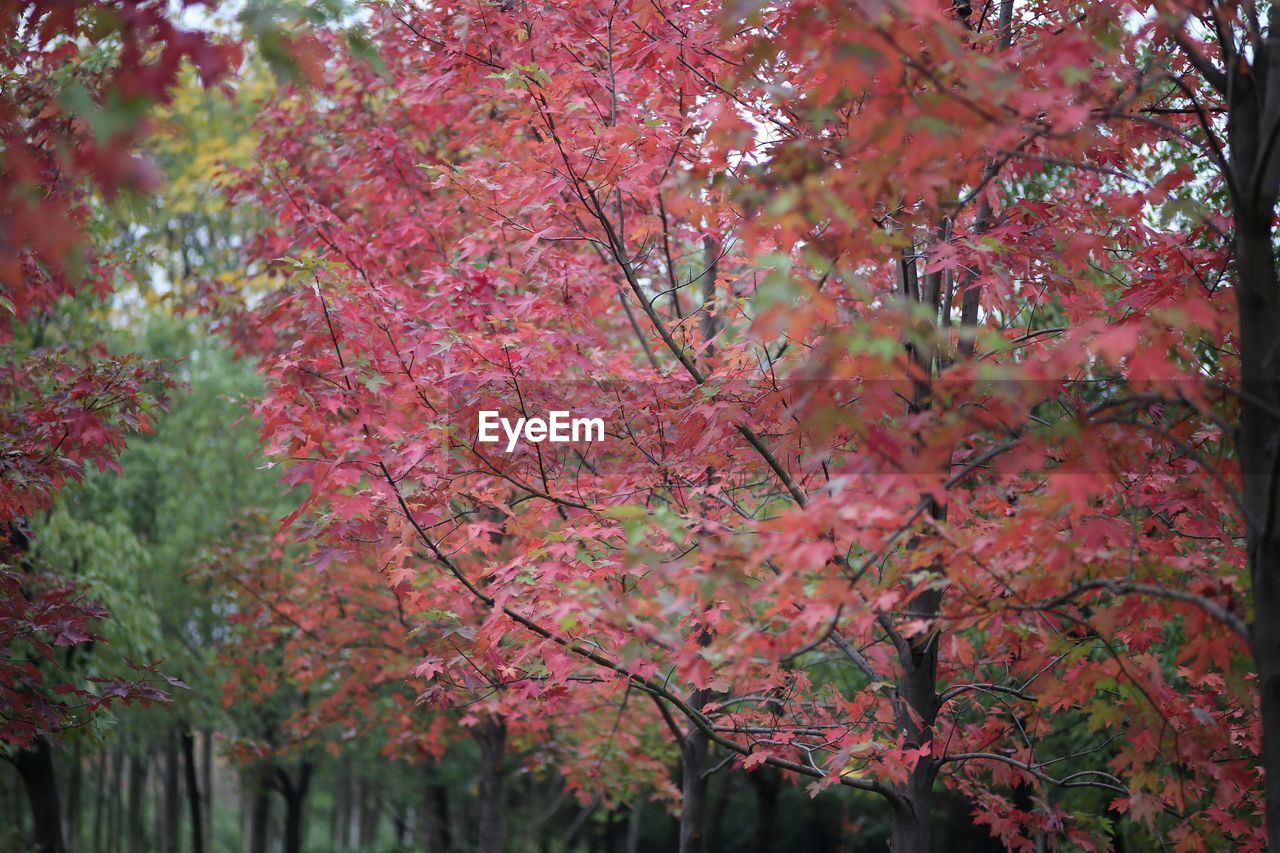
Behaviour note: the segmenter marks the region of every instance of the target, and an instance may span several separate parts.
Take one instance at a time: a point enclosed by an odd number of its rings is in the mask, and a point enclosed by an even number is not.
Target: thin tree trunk
[[[348,849],[350,845],[350,823],[352,792],[352,776],[349,756],[344,754],[339,764],[338,785],[335,798],[334,839],[335,848],[342,850]]]
[[[362,848],[373,845],[376,839],[379,815],[374,787],[368,777],[361,777],[359,805],[359,829],[360,841],[358,846]]]
[[[375,783],[369,775],[361,776],[361,790],[359,805],[359,826],[361,838],[361,847],[367,847],[374,844],[379,826],[378,797]]]
[[[144,809],[148,764],[148,755],[130,755],[129,772],[127,818],[127,849],[129,853],[144,853],[148,849],[144,816]]]
[[[640,832],[642,825],[643,808],[645,801],[638,798],[632,809],[628,824],[628,830],[626,848],[626,853],[638,853]]]
[[[81,739],[77,738],[73,744],[68,785],[68,794],[66,810],[66,836],[69,847],[74,850],[81,850],[81,818],[83,774],[83,752]]]
[[[423,803],[422,819],[424,848],[428,853],[452,853],[452,842],[448,806],[448,790],[437,778],[437,768],[430,763],[427,767],[428,780],[424,788],[425,795]]]
[[[932,633],[907,639],[893,635],[903,672],[894,704],[898,730],[905,735],[906,747],[925,748],[931,744],[933,727],[939,706],[937,689],[938,636]],[[927,756],[920,758],[905,783],[897,788],[892,799],[890,850],[894,853],[930,853],[930,818],[937,763]],[[907,613],[911,618],[932,619],[939,612],[942,591],[930,589],[916,595]],[[934,517],[946,515],[935,508]]]
[[[252,799],[249,812],[248,853],[267,853],[271,810],[270,790],[268,785],[271,769],[269,765],[262,764],[254,775],[252,786]]]
[[[311,780],[312,768],[311,762],[303,760],[299,767],[296,779],[282,769],[277,769],[276,774],[278,785],[285,802],[284,845],[284,853],[301,853],[304,831],[303,811]]]
[[[756,813],[757,824],[753,844],[753,853],[770,853],[776,833],[777,814],[782,782],[780,771],[770,767],[760,767],[750,772],[749,777],[755,791],[757,804]]]
[[[31,749],[17,752],[14,762],[26,791],[34,824],[35,853],[64,853],[67,849],[62,832],[62,812],[52,756],[52,749],[48,740],[40,736]]]
[[[113,750],[112,771],[112,781],[109,794],[108,849],[112,853],[119,853],[122,849],[122,831],[124,820],[123,810],[124,806],[122,789],[125,781],[124,768],[126,753],[122,745]]]
[[[703,239],[704,257],[702,279],[702,314],[700,320],[700,330],[703,342],[705,358],[714,358],[715,348],[714,339],[722,325],[716,302],[717,275],[720,246],[715,237],[706,234]]]
[[[94,853],[103,853],[103,822],[107,783],[108,763],[108,752],[104,750],[99,753],[97,765],[93,836],[93,847]]]
[[[204,826],[202,816],[201,794],[199,789],[196,763],[194,734],[189,727],[184,726],[180,738],[185,774],[188,806],[191,823],[192,850],[196,853],[204,853]]]
[[[409,826],[410,814],[404,803],[397,803],[392,818],[394,837],[396,847],[401,849],[407,846],[409,838]]]
[[[352,849],[358,849],[363,846],[362,830],[363,826],[364,780],[360,774],[353,772],[351,776],[348,803],[348,843]]]
[[[682,802],[679,831],[679,853],[704,853],[706,847],[704,834],[709,764],[709,738],[698,726],[691,725],[681,744],[681,780]],[[697,690],[692,697],[691,706],[696,709],[701,709],[708,699],[709,691]]]
[[[21,780],[13,777],[9,774],[4,774],[5,786],[5,801],[8,805],[8,819],[11,826],[15,828],[21,828],[24,823],[24,815],[26,814]]]
[[[152,780],[149,786],[151,790],[152,814],[153,849],[160,852],[163,848],[164,826],[164,761],[164,752],[162,746],[155,755],[155,773],[151,775]]]
[[[164,761],[163,794],[163,837],[157,840],[159,849],[164,853],[179,853],[180,845],[179,841],[181,816],[180,772],[176,732],[168,731],[165,736],[163,749]]]
[[[204,817],[204,841],[205,849],[212,849],[212,828],[214,817],[213,809],[214,803],[214,773],[212,744],[213,740],[213,732],[207,729],[203,732],[202,743],[202,761]]]
[[[475,727],[474,735],[479,743],[481,751],[481,769],[479,799],[479,853],[501,853],[503,842],[503,789],[504,775],[503,764],[506,735],[505,722],[495,717],[488,717]]]
[[[725,823],[728,812],[728,807],[739,777],[737,773],[721,773],[719,779],[718,790],[706,833],[710,848],[714,850],[722,849],[725,845]]]

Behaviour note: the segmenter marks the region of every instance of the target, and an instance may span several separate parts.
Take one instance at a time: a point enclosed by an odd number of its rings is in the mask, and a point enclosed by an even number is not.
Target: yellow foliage
[[[172,216],[191,214],[218,214],[229,204],[222,191],[229,175],[252,164],[258,141],[252,122],[259,104],[268,97],[274,84],[270,74],[249,65],[231,93],[219,88],[204,89],[189,68],[183,75],[181,83],[174,91],[171,103],[157,110],[154,118],[156,130],[149,145],[150,152],[166,175],[166,184],[162,194],[165,213]]]

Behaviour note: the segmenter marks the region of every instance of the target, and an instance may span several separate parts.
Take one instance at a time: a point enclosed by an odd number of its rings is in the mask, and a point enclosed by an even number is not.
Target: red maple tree
[[[279,222],[254,249],[293,281],[256,316],[271,391],[261,410],[269,444],[309,492],[301,507],[339,549],[360,541],[413,606],[469,624],[501,673],[488,713],[535,707],[548,714],[603,682],[642,693],[679,734],[684,776],[681,850],[698,850],[711,751],[809,779],[813,794],[834,783],[883,795],[895,850],[927,850],[935,788],[953,788],[1009,847],[1033,850],[1039,841],[1103,848],[1119,816],[1183,846],[1262,848],[1262,732],[1248,644],[1268,685],[1275,650],[1265,635],[1274,562],[1275,373],[1257,330],[1242,335],[1235,313],[1274,333],[1274,260],[1240,241],[1268,234],[1275,199],[1268,145],[1222,145],[1221,114],[1239,115],[1242,86],[1261,86],[1271,46],[1249,5],[797,1],[779,6],[577,0],[560,4],[390,5],[373,21],[382,67],[336,53],[316,93],[287,95],[263,116],[262,170],[242,186]],[[604,441],[503,447],[479,440],[480,411],[517,418],[564,410],[605,421]],[[1259,617],[1246,614],[1244,567],[1251,567]],[[1278,123],[1250,118],[1263,141]],[[419,674],[446,672],[431,656]]]

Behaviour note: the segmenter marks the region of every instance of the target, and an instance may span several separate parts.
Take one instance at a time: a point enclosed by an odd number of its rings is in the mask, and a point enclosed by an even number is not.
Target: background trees
[[[61,782],[67,805],[33,798],[35,828],[53,808],[80,846],[205,850],[429,845],[429,849],[813,849],[1052,848],[1261,848],[1264,731],[1253,680],[1267,671],[1266,607],[1250,612],[1243,566],[1266,598],[1272,376],[1265,346],[1271,208],[1266,86],[1270,25],[1248,4],[794,2],[778,6],[576,2],[387,6],[368,11],[365,30],[272,31],[278,10],[251,7],[244,17],[265,56],[283,52],[286,86],[245,64],[234,100],[200,90],[181,58],[209,74],[229,71],[233,51],[175,29],[149,5],[9,12],[35,63],[14,78],[3,167],[19,178],[2,209],[23,277],[11,287],[5,490],[14,524],[4,622],[18,693],[5,694],[19,768],[37,738],[45,789]],[[537,417],[555,409],[607,420],[606,441],[502,450],[476,441],[478,410]],[[112,699],[157,698],[165,677],[187,685],[164,714],[132,712],[87,727],[33,697],[53,672],[93,711]],[[130,208],[108,202],[116,185],[142,186],[143,106],[127,95],[144,83],[155,110],[149,151],[170,182]],[[74,43],[37,34],[39,20],[105,44],[68,72],[42,68]],[[36,235],[25,206],[38,195],[65,225]],[[121,468],[64,490],[89,461]],[[91,679],[164,656],[129,682]],[[154,429],[123,450],[128,430]]]

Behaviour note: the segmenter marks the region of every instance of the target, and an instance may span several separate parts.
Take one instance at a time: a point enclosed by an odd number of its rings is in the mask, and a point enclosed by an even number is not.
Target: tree
[[[352,57],[331,62],[317,96],[290,94],[263,115],[262,169],[242,186],[276,221],[254,250],[294,281],[258,313],[270,393],[260,410],[270,445],[310,493],[298,509],[338,548],[375,547],[391,585],[411,584],[417,608],[458,613],[509,672],[500,701],[551,712],[604,680],[646,694],[681,742],[689,779],[704,779],[713,756],[809,778],[812,794],[836,784],[879,794],[892,818],[893,850],[928,850],[936,786],[952,787],[1004,844],[1101,846],[1134,833],[1191,845],[1260,847],[1259,719],[1246,658],[1245,547],[1272,535],[1256,523],[1242,534],[1232,444],[1271,429],[1240,402],[1268,398],[1237,387],[1243,355],[1231,301],[1228,188],[1201,49],[1216,30],[1149,3],[816,2],[764,6],[606,2],[390,7],[374,22],[381,68]],[[603,442],[485,444],[477,420],[491,409],[513,419],[564,410],[606,421]],[[682,850],[700,850],[698,785],[686,783]],[[1248,6],[1201,18],[1249,34]],[[1239,453],[1255,508],[1262,485],[1248,451]]]
[[[94,640],[87,621],[105,616],[104,610],[81,599],[65,579],[39,570],[27,558],[27,518],[48,507],[64,484],[81,479],[86,466],[109,467],[121,450],[126,433],[148,430],[164,380],[158,365],[111,354],[97,342],[59,341],[52,313],[81,294],[108,295],[114,278],[109,259],[96,254],[85,232],[91,195],[146,190],[154,184],[154,172],[131,150],[145,130],[141,119],[151,105],[165,99],[183,61],[190,60],[209,84],[238,62],[238,48],[170,22],[167,4],[126,0],[118,3],[7,3],[0,7],[0,24],[7,36],[0,53],[0,152],[0,345],[4,379],[0,386],[4,462],[0,475],[0,523],[5,526],[3,656],[17,694],[6,695],[5,743],[18,745],[10,754],[27,786],[41,850],[63,850],[58,801],[47,737],[65,728],[69,712],[89,715],[117,699],[159,699],[165,694],[139,681],[117,681],[96,690],[53,671],[53,644],[75,648]]]

